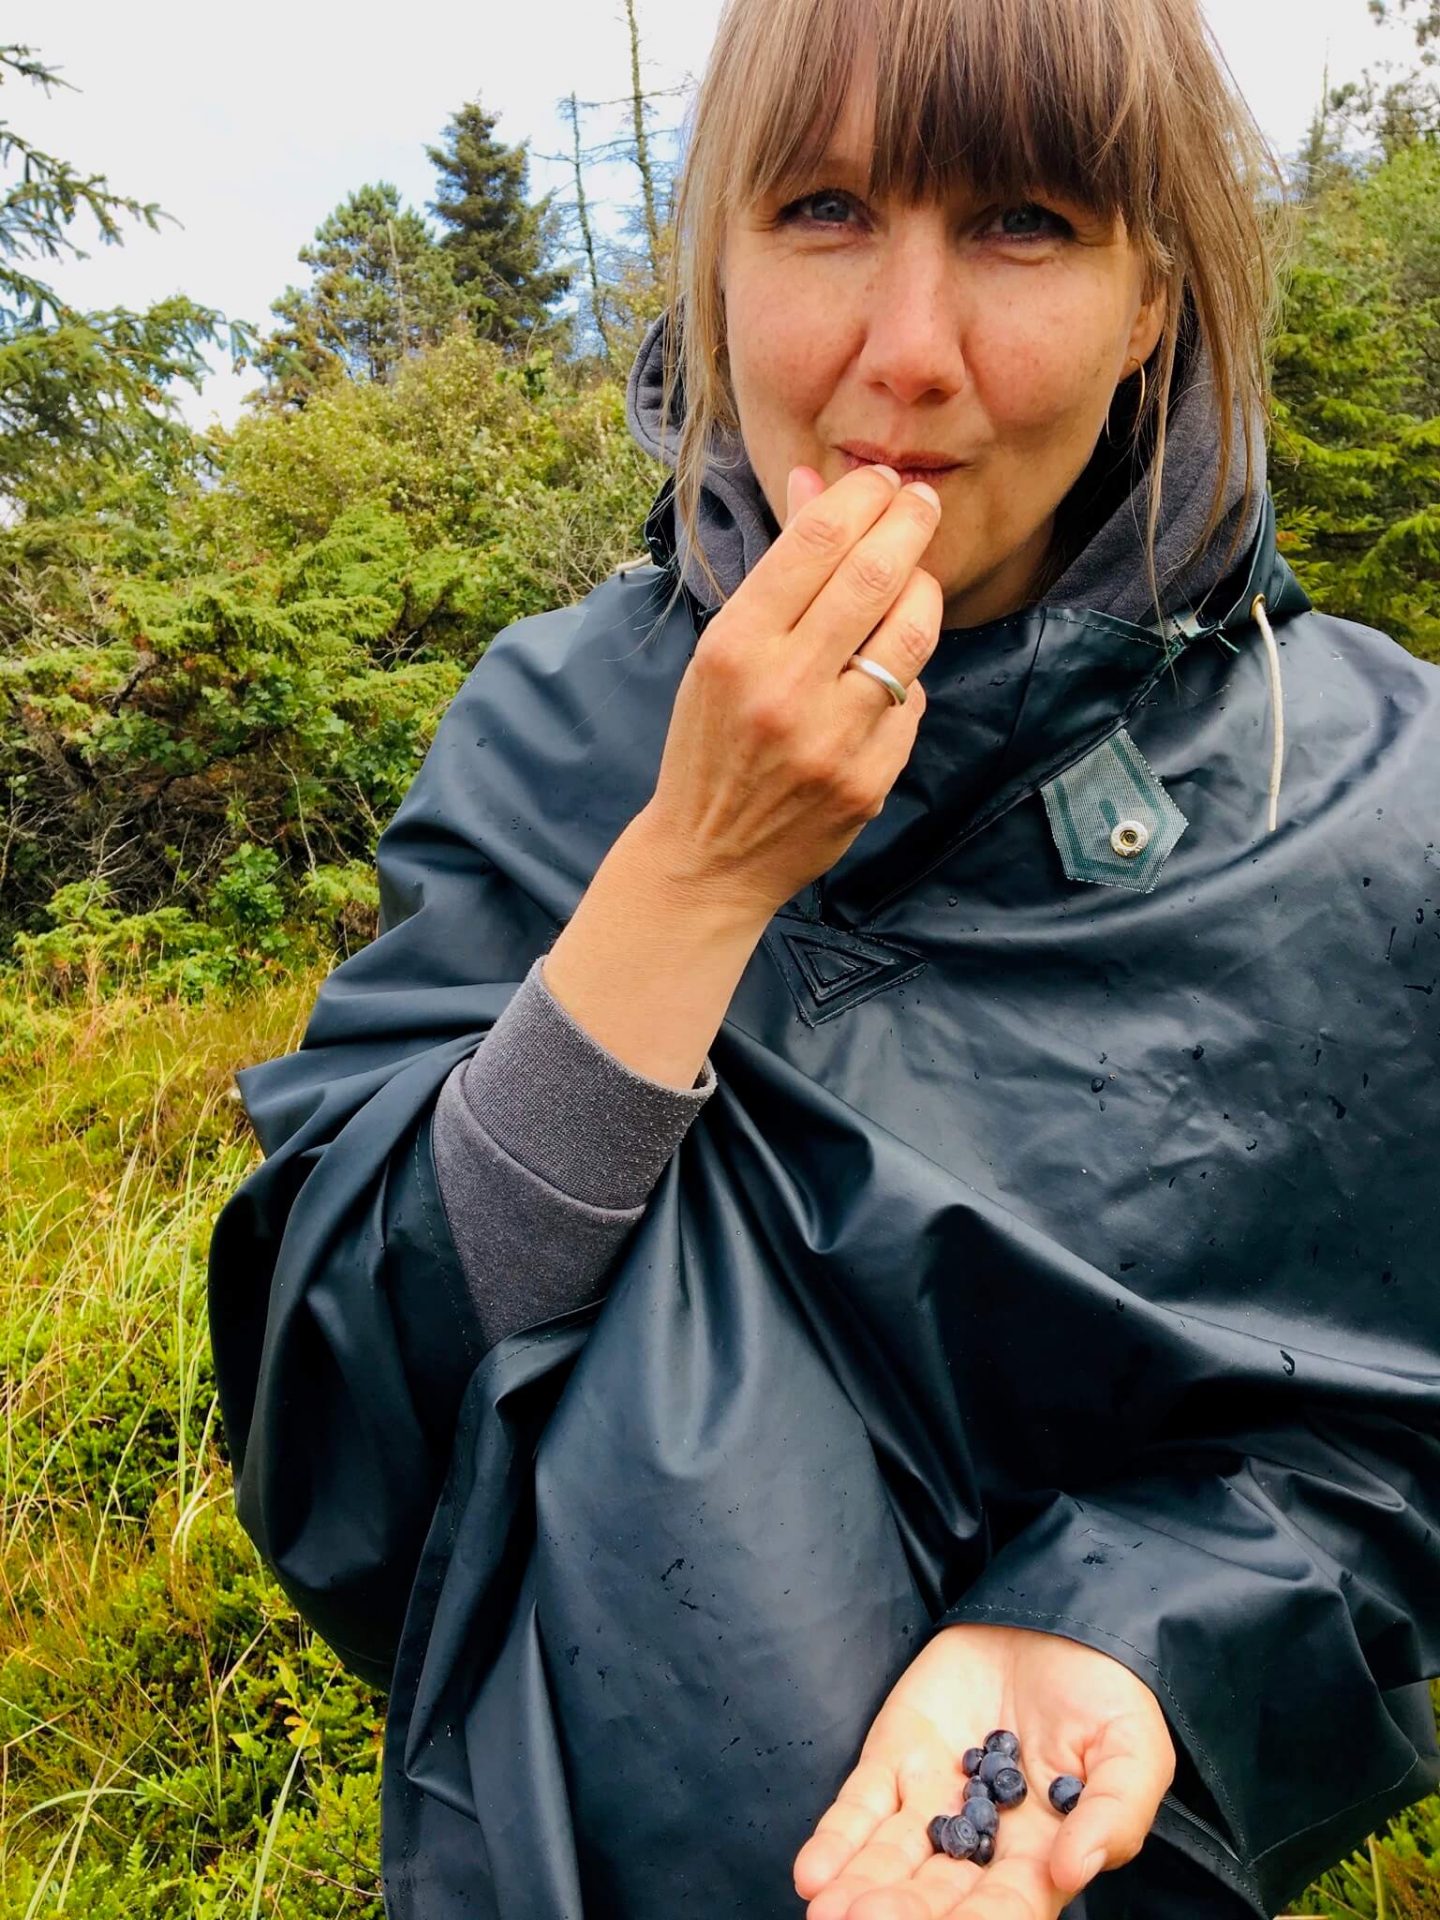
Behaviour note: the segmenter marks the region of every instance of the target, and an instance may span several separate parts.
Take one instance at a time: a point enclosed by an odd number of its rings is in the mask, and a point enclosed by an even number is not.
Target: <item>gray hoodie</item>
[[[600,1292],[668,1159],[716,1085],[708,1057],[693,1089],[678,1089],[637,1074],[591,1037],[554,998],[543,979],[543,955],[535,963],[480,1046],[453,1070],[438,1096],[431,1135],[442,1202],[488,1343],[591,1300]],[[1171,408],[1157,559],[1165,612],[1198,608],[1223,575],[1222,561],[1237,524],[1243,551],[1259,526],[1265,479],[1263,463],[1246,507],[1242,448],[1237,447],[1226,481],[1227,520],[1188,573],[1181,564],[1202,528],[1218,457],[1216,418],[1204,352],[1178,367]],[[1094,609],[1147,625],[1155,614],[1142,552],[1150,473],[1148,456],[1125,453],[1129,424],[1117,404],[1115,424],[1057,518],[1065,563],[1046,604]],[[740,442],[715,441],[709,454],[700,505],[700,537],[728,598],[780,531]],[[664,448],[660,441],[661,359],[668,314],[649,328],[628,376],[627,419],[638,444],[673,468],[680,413],[673,412]],[[682,577],[703,607],[718,604],[677,524]],[[946,630],[940,645],[965,645],[964,630]]]

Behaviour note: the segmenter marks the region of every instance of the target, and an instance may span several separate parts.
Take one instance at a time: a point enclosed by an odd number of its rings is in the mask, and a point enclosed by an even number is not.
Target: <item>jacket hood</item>
[[[1204,604],[1227,572],[1224,560],[1238,525],[1237,553],[1249,553],[1261,528],[1267,477],[1263,431],[1256,431],[1257,485],[1245,500],[1243,418],[1237,404],[1235,441],[1225,487],[1226,518],[1200,558],[1188,569],[1183,566],[1203,527],[1220,455],[1210,358],[1202,343],[1179,360],[1171,403],[1156,556],[1165,613],[1206,612]],[[1062,506],[1058,522],[1068,557],[1044,604],[1083,608],[1142,625],[1154,625],[1154,606],[1143,553],[1153,460],[1153,440],[1130,453],[1130,423],[1118,406],[1113,440],[1103,438],[1089,466]],[[713,434],[700,497],[699,537],[728,597],[757,563],[780,530],[739,436]],[[678,382],[663,449],[660,432],[664,355],[672,314],[668,308],[648,327],[627,381],[627,420],[638,444],[672,470],[686,403]],[[681,578],[698,604],[713,611],[719,603],[676,520],[672,477],[657,500],[647,532],[661,565],[679,551]]]

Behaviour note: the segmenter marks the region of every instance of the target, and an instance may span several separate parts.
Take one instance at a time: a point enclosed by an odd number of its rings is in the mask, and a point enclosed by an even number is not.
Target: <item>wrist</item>
[[[769,903],[754,890],[716,873],[682,837],[676,835],[647,803],[623,831],[612,850],[612,856],[629,864],[642,880],[683,911],[691,925],[720,940],[735,939],[753,949],[781,904]]]

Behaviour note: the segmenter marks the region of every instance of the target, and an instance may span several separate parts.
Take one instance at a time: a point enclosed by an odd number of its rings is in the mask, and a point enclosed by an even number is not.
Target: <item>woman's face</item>
[[[731,222],[722,269],[731,374],[745,448],[778,523],[785,524],[788,472],[797,464],[813,467],[828,486],[863,461],[841,450],[860,441],[893,456],[929,451],[957,464],[926,476],[942,498],[942,521],[921,562],[945,591],[945,626],[972,626],[1022,607],[1047,552],[1056,508],[1084,470],[1102,432],[1118,385],[1151,355],[1164,326],[1163,293],[1146,302],[1142,262],[1121,224],[1107,226],[1079,207],[1051,199],[1002,209],[965,194],[943,206],[869,205],[863,197],[872,121],[863,94],[854,88],[830,151],[803,200],[774,196]]]

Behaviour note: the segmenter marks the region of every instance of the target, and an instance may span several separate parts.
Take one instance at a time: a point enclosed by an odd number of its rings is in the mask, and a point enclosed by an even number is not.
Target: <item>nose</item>
[[[895,214],[877,251],[864,317],[865,335],[857,370],[867,382],[886,389],[908,406],[931,395],[951,396],[965,385],[962,269],[944,210],[907,208]]]

